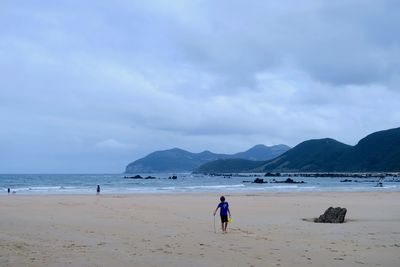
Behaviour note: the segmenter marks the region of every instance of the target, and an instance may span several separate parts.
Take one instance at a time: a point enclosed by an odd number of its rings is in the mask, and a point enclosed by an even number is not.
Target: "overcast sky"
[[[352,145],[371,132],[400,126],[400,2],[395,0],[280,1],[194,0],[133,1],[127,0],[99,1],[63,0],[35,1],[1,0],[0,9],[0,173],[121,173],[128,163],[156,150],[178,147],[194,152],[206,150],[222,153],[243,151],[256,144],[272,145],[281,143],[293,146],[304,140],[328,137]]]

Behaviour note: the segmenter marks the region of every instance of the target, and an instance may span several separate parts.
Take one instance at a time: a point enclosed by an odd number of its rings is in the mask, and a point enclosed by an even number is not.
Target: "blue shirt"
[[[220,208],[220,216],[227,216],[228,214],[228,210],[229,206],[228,202],[221,202],[220,204],[219,202],[218,208]]]

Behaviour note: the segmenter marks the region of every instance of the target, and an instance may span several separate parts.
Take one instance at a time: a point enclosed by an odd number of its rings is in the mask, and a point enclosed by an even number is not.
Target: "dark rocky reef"
[[[258,183],[260,184],[265,183],[269,183],[266,181],[263,180],[265,179],[257,178],[252,182],[254,183]]]
[[[290,178],[287,178],[287,179],[283,181],[279,181],[274,179],[270,182],[273,183],[286,183],[295,184],[302,183],[302,184],[306,182],[302,181],[296,181]]]
[[[136,176],[124,176],[125,179],[143,179],[143,177],[139,175],[134,175]]]
[[[256,180],[251,181],[247,180],[243,181],[243,183],[255,183],[259,184],[268,183],[268,181],[264,181],[264,179],[258,178],[254,179]]]
[[[302,173],[298,172],[300,173],[286,173],[283,175],[287,176],[292,177],[290,176],[297,177],[312,177],[319,178],[323,177],[336,178],[334,177],[341,178],[377,178],[394,177],[398,177],[400,173],[386,172],[380,172],[362,173],[344,172],[338,173],[332,172],[306,173]]]
[[[288,179],[282,181],[278,181],[274,179],[269,183],[286,183],[293,184],[302,183],[306,183],[303,181],[294,181],[294,180],[290,178],[286,178]],[[243,181],[243,183],[255,183],[259,184],[268,183],[268,181],[264,181],[264,179],[258,178],[256,178],[256,179],[252,181],[248,181],[248,180]]]
[[[139,175],[134,175],[136,176],[124,176],[125,179],[157,179],[157,177],[150,176],[144,177],[143,177]]]

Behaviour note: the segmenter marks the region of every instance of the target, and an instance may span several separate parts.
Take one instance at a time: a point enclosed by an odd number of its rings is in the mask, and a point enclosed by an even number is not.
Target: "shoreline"
[[[105,196],[120,195],[126,196],[147,195],[153,195],[157,196],[168,195],[185,195],[198,194],[213,195],[222,193],[234,195],[249,194],[275,194],[284,193],[293,194],[334,193],[378,193],[400,193],[400,187],[365,187],[361,188],[357,187],[341,188],[338,187],[334,188],[310,188],[292,187],[290,185],[274,188],[273,187],[267,188],[255,188],[240,190],[233,189],[219,190],[198,190],[188,191],[170,190],[172,191],[156,189],[145,191],[147,190],[137,190],[128,192],[124,191],[103,190],[98,195],[93,188],[93,192],[85,191],[87,192],[75,192],[77,193],[69,192],[30,192],[23,191],[9,194],[5,191],[0,194],[0,198],[4,197],[19,196],[44,196],[42,197],[51,196],[92,196],[101,195]]]
[[[215,221],[218,234],[214,233],[212,213],[219,201],[220,192],[199,193],[155,194],[45,195],[20,195],[1,197],[2,217],[0,224],[0,266],[195,266],[360,266],[397,266],[400,259],[400,192],[238,192],[225,194],[232,212],[233,223],[228,225],[228,234],[220,234],[218,216]],[[303,220],[318,217],[330,206],[339,206],[347,208],[346,222],[342,224],[318,224]]]
[[[228,192],[230,191],[221,192],[204,191],[182,192],[155,192],[127,193],[102,193],[98,194],[94,193],[58,194],[10,194],[0,195],[0,199],[15,198],[56,198],[83,198],[87,199],[96,198],[102,198],[106,199],[113,198],[128,198],[159,197],[192,197],[200,197],[198,196],[219,198],[221,195],[233,197],[246,197],[250,196],[255,197],[271,197],[284,195],[292,197],[301,197],[324,196],[329,197],[341,195],[347,197],[357,195],[390,195],[392,194],[400,196],[400,191],[394,190],[395,191],[378,190],[374,191],[236,191]]]
[[[354,179],[331,177],[320,178],[310,177],[294,178],[287,181],[290,178],[284,177],[268,177],[260,178],[256,181],[250,178],[244,178],[240,176],[234,176],[225,179],[220,177],[204,176],[199,177],[190,175],[186,175],[178,176],[176,180],[168,179],[141,180],[139,181],[121,178],[119,175],[80,175],[44,176],[40,175],[32,176],[0,176],[2,183],[0,190],[0,195],[7,195],[7,189],[9,188],[17,194],[30,195],[46,195],[50,194],[61,195],[77,195],[86,194],[90,195],[96,192],[97,185],[100,185],[102,194],[140,194],[189,193],[202,192],[200,193],[231,192],[284,192],[341,191],[400,191],[400,180],[397,178],[386,179],[382,181],[376,178],[366,178]]]

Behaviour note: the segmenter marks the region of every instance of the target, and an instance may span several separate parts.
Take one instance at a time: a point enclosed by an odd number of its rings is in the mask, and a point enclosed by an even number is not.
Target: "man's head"
[[[225,201],[225,197],[223,196],[221,196],[220,199],[221,202],[224,202]]]

